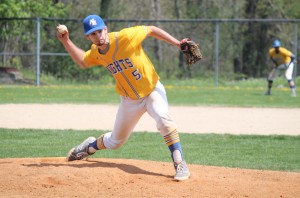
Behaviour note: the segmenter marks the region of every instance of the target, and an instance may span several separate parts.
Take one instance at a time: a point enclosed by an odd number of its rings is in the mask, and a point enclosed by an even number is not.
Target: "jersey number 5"
[[[132,73],[132,75],[137,79],[135,80],[140,80],[142,77],[142,75],[136,70],[135,69]]]

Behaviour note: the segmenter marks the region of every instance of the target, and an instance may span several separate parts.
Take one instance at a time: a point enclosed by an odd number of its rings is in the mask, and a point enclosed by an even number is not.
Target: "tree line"
[[[151,20],[155,22],[144,22],[143,25],[155,25],[164,29],[179,39],[190,37],[200,43],[205,57],[203,61],[191,67],[186,66],[182,55],[179,51],[164,43],[153,39],[146,40],[144,44],[145,49],[161,74],[168,78],[195,78],[199,76],[210,76],[214,69],[213,67],[215,59],[215,23],[209,22],[172,22],[166,23],[161,21],[168,19],[172,20],[209,19],[300,19],[300,6],[296,1],[286,0],[168,0],[161,1],[157,0],[87,0],[83,1],[77,0],[45,0],[41,1],[29,0],[2,0],[0,7],[0,38],[1,45],[0,52],[35,52],[36,34],[36,24],[34,20],[4,20],[8,18],[34,18],[39,17],[52,20],[42,20],[41,25],[41,52],[65,52],[56,38],[55,26],[59,23],[65,23],[70,30],[71,39],[83,49],[87,50],[90,44],[85,40],[82,28],[81,21],[87,14],[98,14],[106,21],[109,31],[117,31],[123,28],[141,24],[138,20]],[[225,76],[235,78],[264,77],[269,69],[270,63],[267,53],[274,39],[280,39],[285,47],[292,51],[294,43],[293,37],[294,23],[222,23],[220,27],[219,50],[220,73]],[[108,75],[105,69],[94,68],[90,70],[79,70],[69,57],[53,56],[42,56],[42,72],[63,79],[74,79],[84,81],[91,79],[97,79]],[[34,69],[34,56],[1,55],[1,66],[15,65],[22,69]],[[136,19],[136,22],[123,22],[132,19]],[[123,21],[117,22],[113,19],[122,19]]]

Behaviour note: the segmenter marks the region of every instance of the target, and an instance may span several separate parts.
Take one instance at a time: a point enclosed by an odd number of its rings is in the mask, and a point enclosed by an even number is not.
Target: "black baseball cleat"
[[[88,148],[89,144],[95,141],[97,139],[94,137],[90,137],[85,140],[79,145],[71,149],[68,153],[66,160],[69,161],[81,160],[88,157],[88,156],[93,155],[88,153]]]

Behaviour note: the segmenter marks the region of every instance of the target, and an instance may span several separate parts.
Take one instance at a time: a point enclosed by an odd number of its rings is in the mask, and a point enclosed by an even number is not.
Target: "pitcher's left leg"
[[[147,98],[146,106],[148,114],[156,121],[157,127],[163,137],[165,142],[170,150],[176,173],[174,177],[175,180],[185,180],[189,178],[190,174],[189,170],[185,161],[181,145],[176,123],[175,123],[168,113],[168,103],[165,90],[163,85],[159,81],[157,85],[151,94]]]

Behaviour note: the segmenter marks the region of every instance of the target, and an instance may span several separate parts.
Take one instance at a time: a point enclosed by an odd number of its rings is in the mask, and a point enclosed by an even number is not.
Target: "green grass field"
[[[259,169],[291,171],[300,171],[300,136],[273,136],[198,134],[181,134],[181,139],[186,158],[189,163],[205,165]],[[166,88],[170,105],[198,105],[221,106],[260,107],[285,108],[300,108],[300,96],[294,98],[290,96],[290,91],[283,80],[275,83],[272,96],[264,96],[266,82],[262,80],[254,80],[234,82],[221,82],[218,87],[213,86],[211,82],[193,80],[185,81],[173,81],[163,82]],[[54,130],[10,129],[0,128],[1,143],[0,150],[0,158],[41,157],[64,157],[69,149],[91,135],[98,137],[104,131]],[[0,104],[15,103],[68,103],[89,104],[104,103],[117,104],[120,100],[114,90],[114,86],[110,84],[92,83],[86,85],[72,84],[35,86],[23,85],[0,85]],[[133,133],[126,145],[116,151],[103,151],[96,153],[94,157],[115,158],[126,158],[162,161],[170,161],[170,154],[161,137],[158,133],[142,133]]]
[[[186,160],[192,164],[245,168],[256,169],[291,171],[300,171],[300,160],[299,156],[300,146],[300,136],[268,136],[246,135],[232,135],[226,134],[222,135],[212,134],[182,134],[180,135]],[[60,157],[65,156],[69,149],[80,142],[88,136],[93,136],[97,137],[105,131],[55,130],[12,129],[0,129],[1,139],[0,158],[16,158],[39,157]],[[107,158],[118,158],[139,159],[170,162],[170,154],[168,149],[159,133],[153,133],[142,132],[138,133],[133,133],[128,141],[124,146],[117,150],[107,150],[98,152],[92,157]]]
[[[252,107],[267,107],[300,108],[300,97],[290,97],[290,90],[287,86],[285,81],[280,81],[274,84],[273,92],[271,96],[266,96],[264,95],[266,84],[265,80],[254,80],[222,83],[218,86],[213,86],[212,82],[209,82],[197,80],[187,80],[183,81],[171,81],[163,82],[166,89],[169,102],[172,105],[208,105]],[[69,84],[59,85],[28,86],[23,86],[0,85],[0,104],[11,103],[86,103],[90,104],[101,103],[108,103],[117,104],[119,101],[119,97],[115,92],[114,85],[110,84],[104,84],[99,82],[86,85]]]

